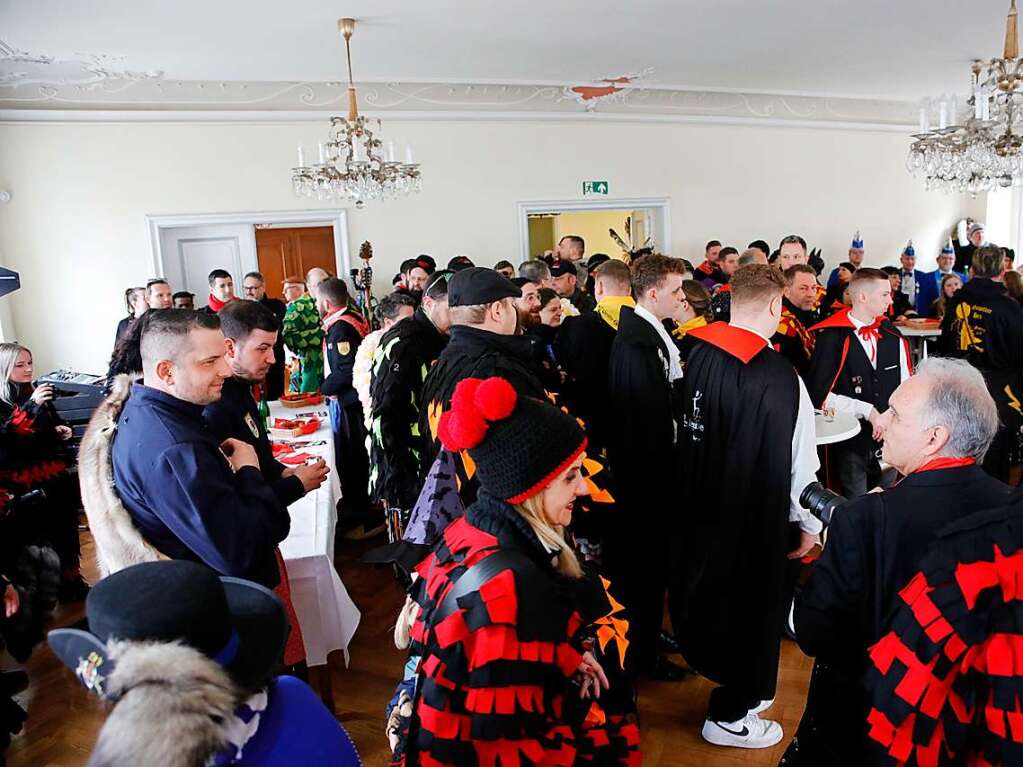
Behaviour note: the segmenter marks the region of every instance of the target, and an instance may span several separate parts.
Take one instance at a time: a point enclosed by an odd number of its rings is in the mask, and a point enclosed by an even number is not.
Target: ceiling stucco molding
[[[687,90],[627,86],[613,99],[594,104],[582,103],[568,85],[520,85],[473,83],[366,83],[359,85],[360,104],[368,115],[459,119],[455,115],[477,114],[482,118],[500,115],[564,117],[591,115],[633,120],[673,118],[722,118],[794,121],[807,124],[909,128],[915,123],[915,105],[909,102],[754,93]],[[174,81],[147,76],[137,78],[108,77],[85,83],[0,82],[0,111],[25,112],[24,119],[46,119],[42,113],[145,112],[151,120],[164,113],[168,119],[180,119],[180,113],[217,112],[230,121],[232,112],[262,113],[272,120],[275,113],[301,114],[345,111],[345,87],[341,83]]]

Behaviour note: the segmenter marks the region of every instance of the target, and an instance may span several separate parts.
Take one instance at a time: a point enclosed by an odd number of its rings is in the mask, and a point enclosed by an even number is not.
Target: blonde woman
[[[942,277],[940,285],[940,293],[939,298],[934,301],[932,305],[932,316],[940,320],[944,317],[947,305],[951,298],[962,288],[963,284],[961,278],[955,272]]]
[[[621,666],[625,637],[613,628],[617,608],[598,579],[585,573],[565,533],[577,497],[589,493],[583,466],[587,439],[575,419],[546,402],[518,396],[506,379],[465,379],[455,388],[451,409],[440,418],[439,435],[446,449],[469,452],[481,484],[479,496],[462,517],[449,525],[431,554],[418,567],[412,595],[420,611],[411,628],[412,653],[420,655],[405,738],[397,739],[394,764],[410,765],[576,764],[639,765],[638,730]],[[604,641],[594,641],[600,630],[611,632]]]
[[[14,495],[22,495],[34,490],[42,490],[36,497],[37,510],[33,515],[33,530],[23,531],[30,538],[38,538],[52,546],[60,559],[62,577],[59,598],[66,603],[83,599],[88,588],[80,574],[77,508],[73,482],[68,471],[70,460],[64,444],[73,434],[53,407],[54,388],[51,384],[32,385],[34,370],[31,350],[16,343],[1,343],[0,348],[0,487]]]

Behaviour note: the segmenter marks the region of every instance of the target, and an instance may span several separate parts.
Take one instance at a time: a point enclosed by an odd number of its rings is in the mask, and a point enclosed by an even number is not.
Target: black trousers
[[[334,434],[335,454],[335,464],[342,490],[342,502],[346,511],[359,514],[363,513],[369,509],[368,483],[369,479],[369,465],[366,447],[366,432],[363,420],[363,409],[358,401],[343,405],[336,400],[330,400],[328,409]]]
[[[760,697],[737,686],[721,686],[712,690],[709,701],[707,719],[711,721],[728,723],[735,722],[745,717],[748,712],[760,703]]]

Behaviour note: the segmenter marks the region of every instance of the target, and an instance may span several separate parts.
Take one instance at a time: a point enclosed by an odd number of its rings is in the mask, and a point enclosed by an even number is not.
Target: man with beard
[[[657,643],[662,624],[670,554],[663,533],[669,517],[678,511],[677,483],[671,480],[678,472],[676,445],[676,383],[682,376],[679,350],[662,323],[678,315],[684,298],[681,260],[653,253],[638,259],[632,264],[632,289],[637,307],[620,306],[618,330],[611,347],[609,370],[607,450],[614,481],[612,493],[619,506],[604,543],[604,561],[611,579],[616,584],[630,624],[631,640],[627,661],[630,672],[661,680],[679,680],[685,672],[658,653]]]
[[[245,300],[257,302],[271,312],[279,323],[283,323],[287,307],[283,300],[267,297],[264,277],[259,271],[247,273],[243,279],[243,287]],[[284,391],[284,343],[283,334],[278,332],[276,341],[273,348],[275,358],[266,375],[266,399],[272,401],[280,399]]]
[[[255,448],[261,472],[284,506],[288,506],[322,484],[329,470],[324,461],[293,468],[284,466],[274,458],[264,422],[260,415],[254,392],[265,378],[275,359],[275,346],[281,324],[270,310],[254,301],[241,301],[224,308],[220,314],[221,325],[226,341],[226,359],[232,375],[224,381],[221,398],[205,407],[203,415],[210,430],[221,440],[235,438],[248,443]]]
[[[797,316],[797,312],[812,311],[817,295],[817,279],[813,268],[805,264],[795,264],[784,271],[786,284],[780,321],[771,341],[775,349],[791,362],[801,378],[805,378],[814,349],[814,338]]]
[[[564,319],[559,331],[555,353],[566,375],[562,391],[562,401],[572,413],[584,421],[589,439],[588,453],[599,455],[607,448],[608,419],[615,417],[607,407],[609,393],[608,374],[612,347],[619,324],[622,307],[636,307],[631,294],[631,276],[628,265],[619,260],[609,260],[599,265],[594,272],[594,296],[597,301],[595,311]]]
[[[813,410],[808,393],[790,364],[771,349],[769,341],[780,320],[785,280],[772,266],[750,265],[738,270],[732,279],[732,320],[691,330],[687,337],[696,340],[688,352],[682,387],[684,411],[679,428],[680,467],[686,472],[662,524],[675,567],[669,590],[672,622],[685,658],[697,672],[720,685],[712,691],[702,734],[706,741],[721,746],[764,748],[775,745],[783,736],[780,724],[758,717],[773,703],[777,682],[781,635],[786,609],[786,560],[802,557],[815,545],[822,525],[797,502],[802,488],[814,480],[817,467]],[[794,545],[792,523],[799,524],[798,544]]]
[[[513,299],[518,318],[518,332],[521,333],[540,324],[541,320],[540,313],[539,287],[536,283],[521,277],[513,277],[510,281],[522,290],[520,297]]]
[[[521,297],[521,289],[494,270],[480,267],[468,267],[454,274],[448,282],[448,300],[451,325],[449,342],[426,378],[423,389],[420,428],[428,443],[422,457],[423,476],[429,471],[442,448],[436,431],[440,415],[450,408],[450,399],[458,382],[469,377],[485,379],[495,375],[507,379],[521,396],[546,399],[546,392],[538,377],[532,339],[516,334],[519,316],[513,300]],[[460,494],[465,505],[475,499],[477,488],[473,468],[456,455],[455,465],[460,482]]]
[[[389,539],[392,543],[400,539],[425,478],[421,462],[429,441],[420,429],[421,417],[424,411],[423,390],[428,373],[446,345],[450,328],[448,290],[449,272],[436,272],[426,284],[421,305],[410,319],[399,323],[382,336],[374,363],[371,382],[370,451],[370,481],[372,498],[384,502],[386,508]]]
[[[130,397],[120,413],[112,447],[113,474],[117,495],[146,542],[166,557],[201,562],[220,574],[246,578],[273,589],[281,580],[274,548],[287,536],[291,522],[286,510],[260,470],[257,453],[251,445],[233,437],[220,442],[205,425],[203,408],[219,399],[230,370],[225,357],[225,341],[217,315],[168,308],[149,317],[141,341],[144,383],[132,385]]]
[[[984,468],[996,478],[1008,482],[1012,465],[1019,462],[1023,423],[1023,307],[1008,294],[1004,282],[1005,266],[1001,249],[995,246],[982,246],[973,254],[972,277],[949,301],[943,321],[938,347],[942,354],[965,359],[982,373],[998,408],[1001,426],[984,460]]]
[[[208,276],[210,292],[207,298],[207,305],[199,310],[206,313],[218,313],[223,307],[237,299],[235,295],[233,279],[230,273],[222,269],[213,269]]]

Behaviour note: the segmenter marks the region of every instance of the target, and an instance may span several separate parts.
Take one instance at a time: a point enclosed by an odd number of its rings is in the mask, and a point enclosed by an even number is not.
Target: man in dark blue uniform
[[[112,449],[113,474],[118,495],[145,539],[166,557],[202,562],[219,573],[253,580],[271,588],[280,582],[275,546],[287,536],[291,523],[286,510],[259,470],[259,460],[252,446],[232,437],[221,442],[206,428],[202,409],[220,398],[224,383],[231,373],[225,358],[225,343],[218,316],[168,308],[152,316],[141,341],[144,383],[135,385],[120,415]]]

